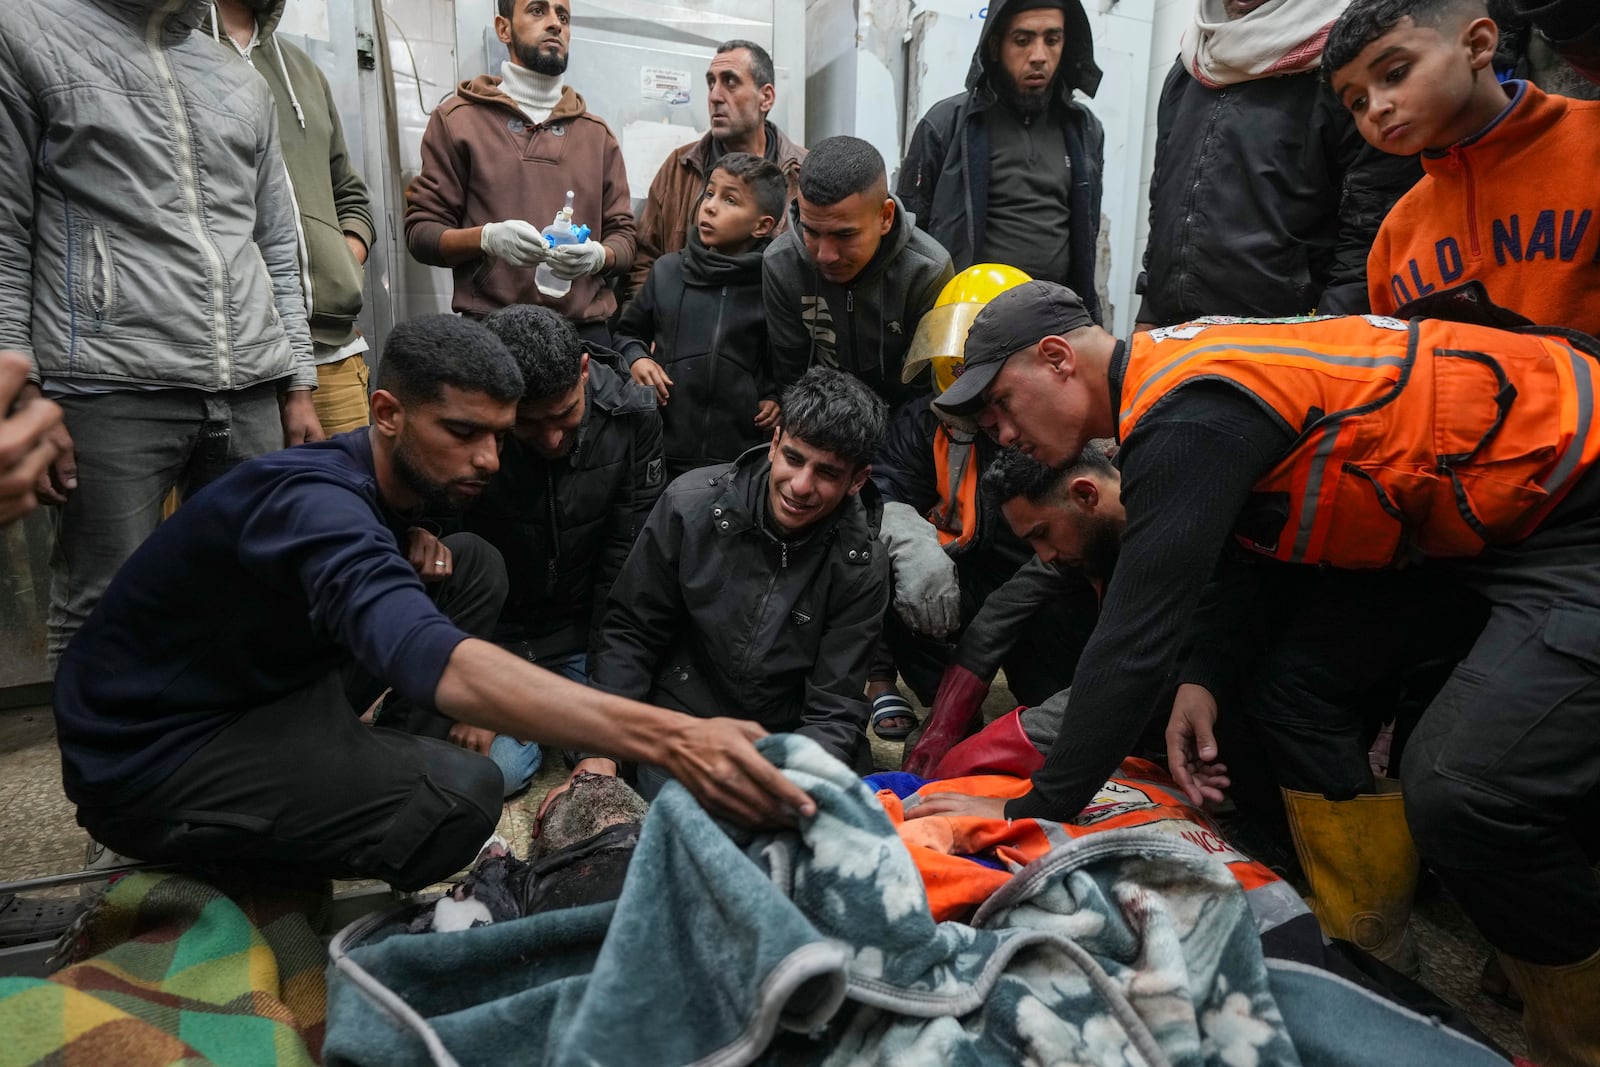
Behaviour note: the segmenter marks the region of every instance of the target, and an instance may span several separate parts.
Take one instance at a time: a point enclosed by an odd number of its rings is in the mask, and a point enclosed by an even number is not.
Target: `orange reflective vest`
[[[1255,320],[1205,320],[1134,336],[1122,385],[1118,426],[1122,441],[1176,387],[1197,380],[1223,380],[1239,387],[1278,416],[1297,437],[1288,454],[1255,487],[1287,505],[1287,517],[1276,537],[1253,531],[1245,546],[1282,560],[1356,568],[1387,566],[1414,557],[1471,557],[1489,545],[1513,542],[1530,534],[1600,454],[1600,429],[1595,420],[1600,349],[1591,337],[1547,328],[1507,331],[1439,320],[1401,321],[1373,316],[1352,316],[1270,324]]]
[[[1226,863],[1246,893],[1262,896],[1257,914],[1277,913],[1286,919],[1306,908],[1272,870],[1234,849],[1208,815],[1190,804],[1170,777],[1155,764],[1129,757],[1073,822],[957,816],[935,816],[905,820],[905,802],[886,789],[877,795],[922,874],[934,919],[964,919],[1028,863],[1078,838],[1113,828],[1140,827],[1173,833]],[[926,797],[942,791],[1010,799],[1031,790],[1030,779],[994,774],[927,782],[916,795]],[[966,857],[976,855],[997,859],[1005,870],[984,866]]]
[[[948,550],[953,547],[964,548],[976,537],[978,529],[978,488],[979,474],[974,437],[954,432],[941,423],[935,431],[933,446],[939,501],[926,516],[935,528],[941,544]]]

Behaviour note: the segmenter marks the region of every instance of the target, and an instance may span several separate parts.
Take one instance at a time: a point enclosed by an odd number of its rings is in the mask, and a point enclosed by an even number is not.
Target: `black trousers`
[[[1452,668],[1469,652],[1487,622],[1488,602],[1439,568],[1356,572],[1273,566],[1266,568],[1249,631],[1239,637],[1254,651],[1233,704],[1252,720],[1277,785],[1342,801],[1374,789],[1367,753],[1382,724],[1394,718],[1402,738],[1438,692]],[[1230,759],[1230,768],[1249,771]]]
[[[1466,561],[1432,564],[1397,575],[1337,575],[1295,613],[1256,671],[1259,684],[1242,702],[1262,727],[1280,783],[1341,798],[1359,792],[1367,780],[1365,713],[1386,694],[1427,704],[1406,743],[1400,771],[1409,825],[1420,852],[1492,945],[1520,959],[1553,966],[1578,962],[1600,950],[1600,885],[1585,851],[1584,815],[1600,787],[1600,471],[1591,471],[1533,536]]]
[[[317,681],[270,704],[241,713],[158,786],[134,801],[106,808],[79,808],[79,822],[96,840],[116,851],[150,861],[215,867],[277,879],[372,877],[406,890],[423,888],[469,863],[497,825],[504,779],[493,761],[447,742],[362,724],[350,694],[377,683],[333,671]],[[454,557],[454,575],[435,589],[438,605],[470,631],[493,626],[481,618],[491,607],[496,615],[506,591],[505,569],[498,552],[474,535],[446,538]]]
[[[1575,963],[1600,951],[1600,883],[1583,848],[1585,815],[1592,815],[1592,799],[1600,787],[1600,470],[1591,469],[1560,507],[1527,539],[1450,568],[1490,603],[1489,622],[1465,659],[1456,667],[1410,738],[1401,766],[1408,820],[1421,853],[1495,947],[1521,959],[1550,966]]]

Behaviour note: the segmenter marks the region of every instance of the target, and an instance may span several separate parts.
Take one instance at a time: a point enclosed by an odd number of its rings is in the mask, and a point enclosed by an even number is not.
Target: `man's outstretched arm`
[[[1130,751],[1172,676],[1192,613],[1256,481],[1288,447],[1288,434],[1252,401],[1228,386],[1189,386],[1193,394],[1169,405],[1169,412],[1131,434],[1120,455],[1128,524],[1097,627],[1082,655],[1061,729],[1044,767],[1034,773],[1032,792],[998,806],[986,797],[989,807],[975,813],[1063,821],[1073,818]],[[917,814],[952,814],[966,799],[946,801],[942,795],[915,808]]]
[[[642,704],[571,682],[482,640],[468,639],[455,646],[439,682],[434,699],[439,710],[461,721],[524,740],[578,750],[603,751],[625,760],[660,765],[686,786],[708,808],[744,824],[758,826],[787,825],[816,812],[814,802],[754,749],[753,741],[766,733],[755,723],[729,719],[703,719]]]

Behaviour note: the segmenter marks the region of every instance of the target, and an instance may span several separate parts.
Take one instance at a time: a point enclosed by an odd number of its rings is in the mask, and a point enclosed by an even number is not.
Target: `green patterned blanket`
[[[96,1065],[214,1064],[283,1067],[320,1062],[326,999],[324,945],[288,899],[242,894],[237,902],[210,885],[178,875],[135,874],[116,883],[90,915],[78,943],[78,955],[89,957],[45,979],[0,977],[0,1065]]]

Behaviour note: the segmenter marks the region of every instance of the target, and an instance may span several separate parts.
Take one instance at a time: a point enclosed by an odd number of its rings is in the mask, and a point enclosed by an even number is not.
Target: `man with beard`
[[[665,484],[662,425],[652,390],[629,380],[612,352],[585,346],[571,324],[549,309],[517,304],[490,314],[483,324],[503,342],[517,362],[524,384],[514,426],[501,451],[499,473],[463,517],[465,531],[484,537],[505,559],[509,590],[497,621],[490,619],[495,642],[524,658],[579,683],[588,682],[589,650],[595,645],[607,595]],[[508,796],[526,787],[541,764],[541,746],[460,723],[414,706],[404,728],[431,736],[447,737],[490,756],[501,768]],[[400,726],[386,706],[380,722]]]
[[[1101,212],[1104,131],[1089,109],[1073,100],[1074,90],[1093,96],[1100,80],[1087,19],[1078,0],[998,0],[990,5],[966,81],[967,91],[934,104],[916,127],[899,173],[896,192],[917,223],[949,251],[957,271],[981,262],[1010,264],[1037,279],[1067,284],[1083,295],[1098,322],[1094,277]]]
[[[496,733],[664,764],[709,806],[745,822],[772,823],[815,808],[754,751],[755,725],[677,715],[586,689],[466,633],[446,613],[492,621],[505,594],[505,572],[497,551],[470,534],[444,544],[410,532],[411,518],[429,508],[458,508],[481,493],[499,467],[499,440],[514,427],[522,383],[514,358],[482,325],[442,314],[399,325],[389,337],[371,400],[371,427],[243,464],[186,503],[128,562],[63,658],[54,692],[66,794],[78,805],[79,823],[111,850],[147,861],[219,865],[268,878],[376,877],[405,890],[426,886],[471,861],[497,822],[504,779],[493,762],[463,747],[360,723],[363,678],[380,679],[406,699]],[[418,573],[444,576],[432,601]]]
[[[509,304],[536,303],[551,307],[575,323],[585,340],[611,346],[607,321],[618,308],[608,278],[626,276],[635,255],[635,224],[620,145],[604,121],[587,111],[582,96],[561,81],[569,60],[570,10],[567,0],[499,0],[494,29],[511,53],[498,78],[486,74],[465,82],[433,112],[421,144],[421,169],[408,189],[405,226],[408,249],[419,262],[454,269],[453,309],[476,318]],[[588,240],[550,250],[540,233],[562,208],[571,193],[573,226],[589,226]],[[563,297],[547,297],[534,283],[539,264],[572,285]]]
[[[674,150],[663,162],[653,180],[638,223],[638,248],[629,278],[628,299],[643,286],[655,261],[663,255],[686,248],[689,233],[716,162],[726,155],[745,152],[771,162],[783,172],[788,184],[786,203],[798,194],[798,170],[807,152],[767,118],[775,103],[774,68],[770,53],[752,41],[734,39],[720,44],[706,71],[709,130],[700,140]],[[786,213],[779,211],[777,231],[782,230]]]
[[[1036,553],[986,599],[954,648],[920,738],[907,750],[902,769],[927,777],[949,751],[978,724],[978,715],[994,675],[1005,665],[1009,689],[1019,702],[1036,707],[1052,696],[1020,687],[1013,679],[1017,660],[1037,659],[1045,648],[1057,662],[1026,664],[1036,676],[1052,669],[1064,678],[1058,690],[1070,685],[1079,654],[1098,614],[1099,598],[1116,562],[1125,519],[1112,441],[1093,441],[1065,467],[1050,468],[1010,448],[1000,453],[982,474],[982,489],[1013,534]]]
[[[1230,543],[1265,560],[1402,581],[1410,577],[1472,592],[1488,603],[1487,622],[1420,718],[1401,763],[1402,793],[1292,790],[1286,797],[1323,929],[1383,957],[1399,951],[1418,853],[1500,953],[1529,1008],[1529,1032],[1548,1048],[1600,1048],[1600,883],[1585,853],[1584,801],[1600,787],[1599,583],[1594,567],[1600,540],[1600,443],[1594,363],[1600,342],[1571,330],[1512,324],[1475,286],[1441,292],[1394,317],[1352,316],[1269,323],[1221,318],[1135,335],[1126,345],[1097,327],[1070,290],[1036,281],[1000,294],[977,315],[966,339],[964,373],[934,404],[948,415],[971,415],[1001,443],[1059,465],[1092,438],[1117,434],[1126,524],[1119,560],[1054,748],[1027,795],[1001,804],[982,798],[943,798],[924,806],[937,813],[1072,818],[1148,721],[1175,670],[1190,619],[1219,556]],[[1360,674],[1403,651],[1422,629],[1416,616],[1356,597],[1322,631],[1370,655],[1344,664]],[[1200,797],[1216,769],[1215,700],[1178,700],[1167,722],[1167,748],[1174,777]],[[1299,737],[1340,758],[1303,761],[1320,775],[1362,764],[1360,746],[1319,708],[1304,709]],[[1428,620],[1432,597],[1405,598]],[[1412,846],[1407,866],[1386,862]]]

